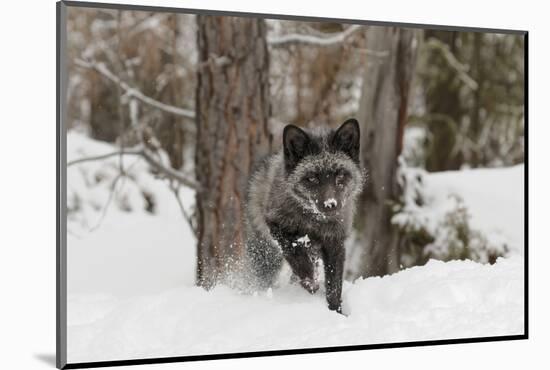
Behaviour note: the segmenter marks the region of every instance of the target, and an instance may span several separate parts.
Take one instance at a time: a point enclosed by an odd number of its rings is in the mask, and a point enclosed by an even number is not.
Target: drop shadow
[[[43,353],[39,354],[34,354],[34,357],[38,360],[44,363],[53,367],[57,366],[56,365],[56,355],[52,353]]]

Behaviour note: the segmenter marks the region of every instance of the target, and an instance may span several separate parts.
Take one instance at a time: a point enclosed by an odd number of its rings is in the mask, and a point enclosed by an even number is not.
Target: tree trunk
[[[417,31],[408,29],[384,27],[371,27],[367,32],[367,49],[386,53],[386,56],[372,56],[367,60],[358,117],[362,125],[361,140],[361,160],[368,172],[368,179],[358,205],[357,226],[359,233],[359,247],[352,259],[357,260],[356,272],[362,276],[380,276],[397,271],[400,265],[400,259],[397,236],[390,222],[391,214],[390,201],[396,199],[397,191],[396,177],[397,161],[402,149],[404,129],[406,123],[409,93],[416,60]]]
[[[481,50],[483,46],[483,34],[479,32],[473,34],[473,50],[471,62],[471,76],[478,84],[478,88],[473,93],[473,105],[470,112],[470,136],[476,144],[479,140],[482,127],[481,115],[482,103],[482,89],[484,76],[483,65],[481,55]],[[486,162],[482,152],[477,150],[473,150],[470,158],[465,158],[473,167],[477,167]]]
[[[231,17],[197,16],[199,53],[196,104],[197,127],[196,160],[196,174],[200,189],[197,193],[198,231],[198,247],[197,284],[208,289],[220,281],[227,282],[235,271],[239,271],[244,253],[243,227],[245,192],[249,174],[254,161],[270,152],[271,138],[268,130],[269,104],[268,55],[266,40],[266,28],[263,20]]]
[[[124,117],[120,117],[120,98],[116,86],[92,69],[86,72],[89,82],[90,118],[90,136],[96,140],[111,142],[115,142],[121,133],[121,125],[124,125]],[[93,19],[107,21],[111,19],[111,15],[100,12],[95,12],[86,17],[86,22],[90,24],[90,30],[92,27]],[[91,31],[85,28],[85,33],[91,41],[94,37]]]
[[[187,81],[177,75],[176,66],[181,62],[178,57],[177,50],[177,40],[179,36],[178,19],[178,14],[172,14],[166,22],[172,31],[172,35],[168,43],[171,53],[163,53],[161,49],[163,44],[159,42],[150,46],[155,46],[153,55],[160,55],[159,60],[151,66],[159,69],[152,75],[156,76],[161,74],[170,65],[169,81],[161,91],[157,92],[158,87],[153,85],[154,90],[150,92],[151,96],[158,94],[158,99],[171,105],[177,106],[181,106],[184,99],[182,86],[186,83],[191,83],[194,81]],[[176,169],[182,169],[184,162],[184,148],[186,141],[186,131],[184,128],[184,122],[185,118],[172,114],[164,112],[159,112],[159,120],[155,130],[161,146],[167,153],[172,167]]]
[[[426,170],[431,172],[447,170],[458,170],[463,162],[460,152],[455,154],[456,138],[462,116],[465,112],[460,97],[461,85],[457,80],[457,71],[449,65],[440,52],[432,53],[428,57],[426,65],[437,70],[435,75],[430,75],[426,90],[426,106],[427,126],[431,139],[426,155]],[[425,40],[433,38],[448,46],[450,52],[456,57],[460,34],[454,31],[425,30]]]

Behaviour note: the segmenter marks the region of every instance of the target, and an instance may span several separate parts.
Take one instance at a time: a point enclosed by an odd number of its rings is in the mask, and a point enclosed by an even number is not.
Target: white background
[[[0,368],[35,369],[53,368],[55,349],[55,125],[55,4],[54,0],[12,1],[4,2],[1,20],[0,117],[0,239],[1,257]],[[492,0],[488,1],[353,1],[341,0],[330,2],[295,0],[257,1],[247,0],[217,1],[183,0],[161,1],[127,0],[135,4],[155,5],[344,18],[529,30],[529,184],[530,340],[521,341],[362,351],[355,352],[214,361],[140,366],[144,369],[209,369],[304,368],[384,368],[461,369],[465,367],[511,369],[547,366],[550,336],[549,251],[547,217],[550,189],[548,137],[550,128],[547,116],[550,99],[548,92],[550,61],[550,39],[548,11],[542,2]]]

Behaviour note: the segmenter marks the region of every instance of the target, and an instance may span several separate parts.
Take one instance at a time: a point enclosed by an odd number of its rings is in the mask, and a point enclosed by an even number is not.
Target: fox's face
[[[304,209],[308,210],[322,220],[338,218],[342,219],[342,210],[349,202],[353,202],[361,189],[362,177],[359,165],[359,126],[356,120],[350,119],[345,122],[335,131],[331,131],[320,134],[308,133],[293,125],[286,126],[283,135],[283,142],[285,167],[291,194],[297,199]]]

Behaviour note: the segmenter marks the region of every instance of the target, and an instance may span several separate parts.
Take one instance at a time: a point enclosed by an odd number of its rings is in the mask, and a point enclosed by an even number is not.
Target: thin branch
[[[467,74],[468,66],[460,62],[451,51],[448,45],[435,38],[431,38],[426,42],[426,46],[427,46],[433,49],[439,50],[450,67],[454,69],[458,74],[458,76],[464,83],[467,86],[472,90],[477,90],[478,84],[472,77]]]
[[[194,224],[191,217],[187,212],[184,207],[179,196],[179,187],[170,186],[175,197],[183,216],[187,222],[189,224],[190,228],[196,237],[198,234],[198,232],[195,225]]]
[[[225,56],[217,56],[212,54],[208,58],[208,59],[199,63],[198,64],[198,68],[201,69],[206,67],[210,67],[221,68],[230,64],[231,64],[231,60],[229,57]]]
[[[113,181],[110,188],[110,192],[107,201],[104,206],[100,217],[95,225],[89,229],[90,233],[98,229],[106,216],[109,207],[115,195],[117,183],[121,178],[123,182],[129,178],[126,173],[121,167],[121,172],[119,172]],[[131,168],[138,162],[135,162],[128,167]],[[120,189],[124,188],[124,183],[121,184]]]
[[[198,185],[192,180],[183,175],[182,173],[169,167],[165,166],[154,158],[149,150],[143,147],[141,155],[144,159],[154,168],[160,172],[168,178],[178,182],[185,186],[186,186],[195,190],[198,190]]]
[[[167,178],[178,182],[183,185],[196,190],[198,189],[198,185],[192,180],[188,178],[182,173],[164,165],[161,162],[157,161],[149,150],[145,148],[141,148],[139,149],[118,151],[96,156],[86,157],[71,161],[67,163],[67,167],[86,162],[104,160],[111,157],[121,155],[136,155],[140,156],[152,167]]]
[[[114,83],[119,85],[125,92],[128,96],[133,97],[148,105],[166,112],[182,116],[190,120],[195,119],[195,113],[194,111],[174,106],[163,103],[147,96],[137,89],[129,86],[126,82],[122,81],[107,68],[104,63],[92,61],[85,61],[81,59],[75,59],[75,65],[85,68],[92,69],[96,71]],[[186,122],[186,126],[190,131],[195,131],[194,121]]]
[[[122,154],[125,155],[141,155],[141,150],[125,150],[127,149],[120,151],[119,149],[115,152],[105,154],[96,156],[86,157],[81,158],[67,162],[67,167],[68,167],[81,163],[92,161],[97,161],[106,159],[115,156]]]
[[[304,44],[318,46],[330,46],[342,43],[350,36],[363,28],[363,26],[357,25],[352,25],[343,31],[327,37],[322,37],[306,34],[299,34],[295,33],[291,34],[276,36],[268,36],[267,43],[273,47],[282,47],[291,44]]]
[[[367,56],[371,56],[380,58],[384,58],[389,56],[390,54],[389,50],[375,50],[363,48],[355,48],[351,51],[366,55]]]
[[[121,85],[122,81],[121,77],[123,65],[121,58],[121,16],[122,12],[119,10],[117,10],[117,49],[117,54],[116,52],[118,69],[117,74],[117,79],[118,83],[116,84],[117,88],[118,107],[119,125],[119,164],[120,174],[124,173],[123,162],[123,155],[122,153],[124,149],[123,137],[124,129],[122,97],[122,87]]]
[[[128,32],[128,36],[134,36],[139,33],[150,30],[155,31],[163,24],[164,20],[170,16],[170,13],[154,13],[147,15],[137,23],[132,26]],[[162,31],[163,30],[157,30]]]
[[[94,226],[89,229],[90,233],[98,229],[105,217],[107,213],[107,211],[113,199],[116,188],[116,186],[119,180],[125,176],[124,172],[120,172],[115,178],[112,183],[110,189],[109,195],[107,200],[102,210],[100,217]]]

